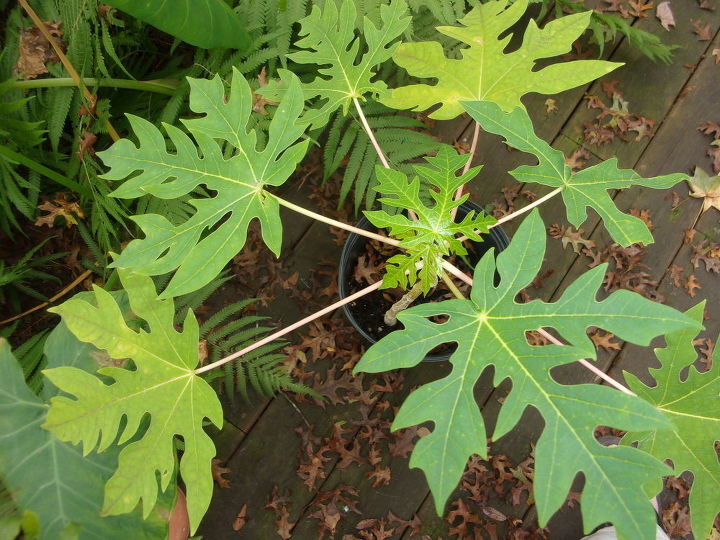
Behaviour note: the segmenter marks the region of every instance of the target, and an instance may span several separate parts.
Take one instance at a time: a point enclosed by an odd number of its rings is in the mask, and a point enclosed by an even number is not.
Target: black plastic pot
[[[348,289],[359,256],[365,252],[368,239],[352,232],[346,241],[342,252],[339,265],[338,280],[339,295],[342,299],[354,293]],[[367,308],[368,302],[378,301],[382,292],[376,291],[362,298],[343,306],[345,314],[352,325],[368,344],[373,344],[377,342],[379,337],[373,334],[371,330],[360,323],[356,315]],[[509,240],[505,232],[499,227],[493,227],[488,234],[482,234],[483,242],[472,242],[474,249],[468,256],[473,265],[477,263],[485,252],[494,247],[496,255],[508,246]],[[466,201],[458,208],[457,219],[459,221],[472,211],[483,212],[482,208],[470,201]],[[448,352],[443,354],[431,354],[426,356],[423,361],[431,362],[446,361],[453,352]],[[375,232],[376,228],[363,216],[356,226],[362,229]],[[432,295],[427,299],[432,302]],[[383,324],[381,319],[378,324]]]

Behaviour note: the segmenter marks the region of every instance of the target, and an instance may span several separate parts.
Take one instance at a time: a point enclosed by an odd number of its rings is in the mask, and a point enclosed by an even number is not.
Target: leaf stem
[[[564,187],[559,187],[549,193],[526,206],[498,220],[493,224],[488,226],[488,230],[511,220],[518,216],[527,212],[533,208],[538,206],[549,199],[553,197],[562,191]],[[463,242],[469,238],[466,236],[460,236],[457,241]]]
[[[335,227],[343,229],[356,234],[395,246],[399,246],[400,242],[398,240],[362,229],[333,219],[314,212],[290,202],[270,192],[264,191],[266,195],[274,197],[280,205],[311,218]]]
[[[140,81],[129,79],[122,79],[82,78],[83,84],[88,87],[102,87],[119,88],[153,92],[168,95],[172,95],[180,82],[172,79],[158,79],[154,80]],[[77,82],[72,78],[47,78],[43,79],[23,80],[14,81],[10,83],[11,88],[22,89],[47,88],[77,86]]]
[[[625,394],[636,396],[636,394],[620,383],[611,378],[611,377],[585,359],[578,359],[577,361],[600,378],[609,384],[622,392],[627,393]],[[541,327],[538,331],[541,335],[556,345],[566,345],[543,329]]]
[[[495,223],[489,226],[488,228],[492,228],[511,220],[520,215],[527,212],[533,208],[538,206],[561,192],[563,191],[563,187],[559,187],[554,190],[524,207],[500,219]]]
[[[480,132],[480,124],[476,120],[475,124],[474,133],[468,158],[463,170],[462,175],[466,174],[470,169],[476,150]],[[457,188],[454,196],[454,200],[458,200],[462,196],[464,188],[464,184]],[[457,212],[458,207],[454,207],[451,212],[451,219],[454,220]]]
[[[63,186],[89,198],[92,197],[91,192],[85,187],[32,159],[23,154],[16,152],[5,146],[0,144],[0,155],[18,163],[50,179]]]
[[[452,293],[457,299],[466,299],[462,293],[455,285],[446,272],[442,271],[444,272],[439,273],[442,280]]]
[[[287,327],[271,334],[260,340],[224,358],[195,370],[195,374],[200,374],[211,370],[246,354],[278,338],[283,336],[304,325],[336,309],[376,290],[381,286],[382,280],[371,285],[314,313]]]
[[[360,118],[362,124],[381,162],[386,169],[390,169],[390,166],[375,136],[374,135],[364,114],[357,98],[353,96],[353,101]]]
[[[18,0],[19,3],[52,47],[65,68],[89,104],[93,104],[96,99],[85,85],[82,79],[62,49],[49,32],[44,22],[38,16],[26,0]],[[109,119],[106,119],[106,128],[111,138],[115,141],[121,139],[112,125]]]
[[[379,144],[370,127],[357,98],[353,98],[353,101],[365,131],[369,138],[381,162],[386,169],[390,169],[391,168]],[[419,219],[413,210],[408,208],[408,215],[411,220],[416,221]]]

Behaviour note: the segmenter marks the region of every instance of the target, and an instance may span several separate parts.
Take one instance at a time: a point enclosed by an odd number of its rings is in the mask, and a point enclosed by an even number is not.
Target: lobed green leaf
[[[353,0],[341,0],[338,7],[336,0],[327,0],[322,9],[314,4],[311,14],[301,20],[300,39],[294,45],[306,49],[289,54],[288,58],[300,64],[319,65],[318,76],[303,85],[305,100],[319,99],[321,103],[306,113],[301,121],[310,124],[312,129],[324,126],[335,111],[340,107],[345,115],[353,98],[364,99],[365,94],[380,95],[388,89],[382,80],[372,81],[375,66],[389,59],[392,55],[398,44],[393,42],[406,30],[412,18],[407,15],[407,7],[404,0],[391,0],[389,4],[380,6],[381,27],[376,27],[366,16],[363,20],[362,33],[368,49],[361,52],[361,39],[355,34],[355,23],[357,16],[357,9]],[[272,83],[258,91],[266,97],[277,100],[285,93],[284,86]]]
[[[58,396],[51,398],[51,406],[44,424],[58,439],[76,444],[82,442],[85,454],[96,448],[100,453],[114,444],[122,444],[134,439],[120,451],[117,469],[106,485],[103,513],[113,515],[131,512],[142,500],[144,516],[148,515],[156,503],[159,491],[165,491],[175,476],[175,437],[182,437],[185,449],[178,468],[187,488],[187,501],[192,531],[196,529],[210,502],[213,486],[210,465],[215,453],[214,443],[201,428],[206,417],[219,428],[222,424],[222,409],[214,390],[194,371],[198,363],[198,324],[189,310],[181,332],[174,330],[174,301],[158,299],[151,278],[120,269],[119,273],[133,312],[147,324],[149,330],[134,331],[126,324],[119,306],[109,293],[98,287],[94,290],[95,305],[81,299],[72,299],[51,310],[60,315],[77,338],[106,351],[114,359],[130,359],[135,367],[104,367],[97,372],[113,381],[108,384],[102,379],[74,367],[62,367],[46,370],[45,374],[58,388],[73,397]],[[144,420],[149,414],[149,422],[145,430]]]
[[[698,359],[693,342],[698,333],[697,328],[687,328],[668,334],[666,338],[667,347],[654,350],[662,367],[649,370],[657,383],[651,388],[644,384],[633,374],[625,373],[625,378],[630,388],[642,398],[652,404],[673,422],[673,429],[641,430],[628,433],[622,440],[627,444],[637,442],[639,448],[662,460],[672,460],[676,476],[685,471],[692,472],[694,478],[689,498],[692,528],[697,538],[711,537],[715,519],[720,511],[720,465],[715,445],[720,438],[720,351],[716,346],[711,368],[705,372],[699,372],[692,364]],[[703,322],[704,302],[701,302],[685,313],[699,324]],[[687,368],[687,377],[681,376]]]
[[[164,200],[186,196],[202,184],[217,194],[213,197],[189,200],[196,212],[182,224],[174,225],[163,215],[147,214],[132,217],[145,234],[145,238],[131,241],[112,266],[150,275],[159,275],[178,269],[161,297],[170,297],[194,291],[211,281],[231,258],[241,250],[245,242],[249,223],[257,217],[262,227],[263,240],[277,256],[281,245],[282,230],[277,199],[262,190],[264,186],[279,186],[291,175],[306,152],[308,141],[296,142],[305,130],[296,123],[304,107],[299,80],[290,74],[287,93],[278,107],[270,124],[268,142],[262,150],[257,150],[257,135],[254,130],[246,131],[252,109],[252,93],[246,79],[235,69],[228,100],[219,75],[210,80],[191,79],[190,108],[203,116],[183,122],[197,143],[177,127],[163,124],[176,152],[170,153],[161,132],[147,120],[127,115],[139,142],[137,147],[127,139],[120,140],[109,149],[97,154],[111,169],[103,178],[114,180],[127,179],[111,195],[121,198],[139,198],[149,193]],[[218,140],[225,141],[237,150],[226,159]]]
[[[438,79],[436,84],[414,84],[394,89],[380,101],[388,106],[400,109],[425,110],[439,103],[441,105],[428,116],[438,119],[452,119],[464,112],[460,102],[478,100],[495,102],[505,111],[521,105],[520,97],[530,92],[553,94],[581,85],[598,78],[617,68],[622,64],[598,60],[584,60],[556,63],[538,70],[536,60],[555,57],[570,51],[572,44],[586,29],[590,21],[591,11],[562,17],[547,24],[540,30],[533,19],[529,20],[523,42],[517,50],[505,52],[512,35],[501,38],[527,11],[528,0],[517,0],[509,5],[508,0],[493,0],[475,7],[458,22],[463,26],[439,26],[438,31],[467,45],[461,52],[461,59],[447,58],[440,43],[434,41],[417,43],[403,43],[393,55],[393,60],[413,77]]]
[[[640,242],[647,245],[654,241],[651,233],[644,221],[637,217],[621,212],[616,206],[608,190],[627,188],[636,185],[659,189],[669,188],[688,177],[684,174],[672,174],[648,178],[643,178],[632,170],[618,168],[617,158],[613,158],[575,173],[565,163],[563,153],[553,148],[535,134],[531,120],[526,110],[518,106],[510,112],[505,112],[495,102],[463,102],[464,109],[487,131],[504,137],[509,146],[536,156],[539,162],[536,166],[522,166],[510,172],[519,182],[531,182],[562,189],[562,197],[566,207],[567,219],[577,228],[587,219],[586,207],[591,207],[600,215],[610,236],[618,243],[624,246]]]
[[[540,524],[545,525],[554,511],[561,507],[576,475],[582,471],[585,478],[582,512],[586,532],[606,521],[612,521],[624,539],[649,538],[654,534],[655,515],[642,486],[653,481],[659,491],[661,477],[669,471],[660,461],[635,448],[607,448],[596,442],[593,432],[597,425],[606,425],[628,430],[671,427],[661,412],[642,400],[607,387],[591,384],[565,385],[553,380],[550,369],[584,358],[595,358],[595,349],[586,332],[589,326],[601,327],[632,343],[647,345],[653,337],[682,329],[699,327],[695,321],[672,308],[652,302],[635,293],[623,290],[614,292],[601,302],[595,298],[602,283],[605,265],[594,268],[572,283],[556,303],[534,300],[525,304],[516,303],[517,294],[533,280],[542,265],[545,248],[545,229],[536,209],[521,224],[509,247],[495,258],[492,251],[485,254],[476,267],[470,300],[451,300],[412,307],[397,316],[405,328],[390,334],[368,349],[355,371],[375,372],[417,365],[429,350],[442,343],[457,342],[457,349],[449,359],[453,367],[450,375],[425,385],[412,393],[402,406],[393,425],[394,430],[430,421],[434,422],[434,431],[417,443],[409,465],[424,469],[439,513],[456,486],[471,453],[487,456],[486,429],[472,390],[484,370],[494,365],[496,386],[508,377],[514,386],[502,406],[493,437],[501,437],[515,425],[528,405],[538,409],[546,424],[536,446],[535,496]],[[554,328],[569,345],[530,346],[524,332],[544,327]],[[441,314],[449,319],[439,324],[427,319]],[[495,285],[496,270],[501,280]]]

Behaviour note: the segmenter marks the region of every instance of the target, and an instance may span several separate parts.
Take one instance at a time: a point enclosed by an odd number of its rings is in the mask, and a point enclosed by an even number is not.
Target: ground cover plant
[[[124,247],[111,240],[120,232],[99,236],[92,270],[107,276],[106,284],[49,309],[63,321],[45,340],[44,380],[39,397],[24,382],[30,378],[37,389],[38,365],[26,373],[3,341],[0,358],[10,376],[1,384],[0,405],[4,411],[0,442],[23,433],[23,444],[0,460],[3,482],[21,512],[3,522],[13,533],[39,528],[41,536],[107,537],[106,530],[121,530],[115,519],[150,539],[164,535],[170,509],[186,498],[188,529],[194,534],[211,501],[215,447],[204,427],[222,427],[222,407],[211,382],[222,380],[233,389],[245,377],[270,393],[281,386],[304,390],[275,368],[276,339],[376,289],[404,288],[404,304],[412,304],[442,281],[456,298],[397,310],[401,328],[369,347],[354,372],[380,372],[417,365],[437,345],[456,342],[449,375],[420,387],[403,403],[392,426],[397,429],[433,422],[413,450],[410,465],[423,470],[440,515],[472,455],[488,456],[487,439],[510,432],[528,406],[538,410],[546,424],[535,449],[534,498],[541,526],[560,508],[578,472],[584,475],[582,514],[585,531],[610,520],[622,538],[654,538],[655,516],[649,501],[660,490],[662,477],[690,470],[695,476],[691,498],[693,528],[699,536],[710,532],[718,509],[718,462],[711,427],[718,423],[717,361],[708,373],[693,372],[692,342],[702,326],[701,304],[686,314],[623,289],[597,300],[607,265],[600,264],[577,278],[555,302],[519,301],[523,289],[535,280],[545,253],[545,228],[536,207],[560,195],[569,222],[577,228],[586,220],[588,206],[601,217],[605,230],[620,247],[654,241],[646,219],[621,212],[607,191],[635,186],[665,189],[690,178],[680,173],[647,178],[619,167],[614,157],[575,173],[562,154],[539,137],[520,99],[529,92],[552,94],[587,83],[619,67],[618,63],[586,59],[558,62],[539,68],[538,61],[558,57],[595,21],[590,11],[565,16],[538,26],[531,18],[514,49],[506,32],[526,15],[528,1],[490,0],[437,29],[438,40],[409,41],[414,14],[403,0],[380,3],[372,17],[361,18],[353,1],[329,0],[304,17],[274,78],[264,74],[251,84],[241,67],[229,67],[227,85],[221,76],[187,79],[190,118],[158,125],[136,114],[126,114],[128,138],[119,138],[109,118],[96,108],[83,122],[101,123],[116,142],[96,155],[102,165],[84,166],[82,142],[76,156],[85,173],[83,185],[61,175],[53,180],[79,191],[94,178],[105,188],[94,199],[94,212],[118,213],[118,221],[136,224],[139,234]],[[215,333],[199,324],[187,296],[212,289],[226,264],[243,253],[253,221],[260,225],[260,238],[277,256],[282,247],[281,207],[401,250],[388,260],[381,280],[279,331],[249,330],[247,320],[234,321]],[[320,130],[328,126],[332,149],[328,154],[331,170],[363,133],[362,152],[351,151],[346,167],[357,160],[357,177],[343,182],[341,197],[362,177],[361,196],[380,205],[364,214],[385,233],[366,231],[293,204],[278,189],[295,173]],[[456,221],[456,210],[468,197],[465,187],[480,171],[471,162],[480,129],[502,136],[508,146],[533,156],[537,163],[510,170],[515,180],[553,187],[548,194],[498,220],[479,211]],[[446,120],[467,112],[477,127],[469,156],[435,142],[425,158],[400,168],[383,149],[364,110],[368,101],[384,114],[390,109],[430,111],[428,117]],[[587,327],[596,327],[642,347],[658,336],[667,336],[667,348],[657,352],[662,367],[653,373],[658,386],[648,389],[631,377],[629,390],[593,366],[596,352]],[[446,260],[449,255],[465,255],[467,239],[479,241],[481,234],[513,219],[522,221],[506,251],[485,253],[470,277]],[[33,479],[18,474],[18,466],[34,455],[20,450],[34,446],[60,456],[71,465],[54,464],[47,487],[65,486],[67,496],[33,498]],[[492,365],[496,387],[506,380],[513,382],[492,434],[487,431],[472,391],[480,375]],[[60,471],[101,469],[87,492],[104,491],[102,507],[75,504],[58,511],[65,499],[82,500],[84,488],[60,477]],[[550,374],[554,367],[580,362],[611,385],[562,385]],[[610,448],[598,444],[593,432],[598,425],[627,430],[626,445]],[[203,334],[215,345],[235,332],[244,337],[207,359],[198,345]],[[348,143],[336,128],[347,114],[356,114],[362,126]],[[393,62],[407,71],[406,78],[384,78],[377,66]],[[78,213],[56,200],[60,222],[71,225]],[[234,37],[268,43],[275,39],[252,31]],[[242,309],[244,304],[207,320],[210,327]],[[177,38],[191,43],[198,38],[171,24]],[[159,13],[128,12],[158,25]],[[16,161],[41,175],[53,176],[36,163]],[[527,333],[535,331],[548,342],[539,346],[528,341]],[[413,152],[394,155],[398,161],[419,157]],[[455,48],[445,47],[440,35],[455,40]],[[467,298],[453,280],[470,286]],[[160,87],[180,89],[177,80]],[[158,117],[173,120],[167,108]],[[37,130],[26,121],[18,129]]]

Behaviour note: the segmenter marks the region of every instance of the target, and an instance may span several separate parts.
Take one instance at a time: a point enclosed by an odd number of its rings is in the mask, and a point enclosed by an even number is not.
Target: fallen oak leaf
[[[696,290],[702,288],[702,287],[697,280],[696,276],[694,274],[690,274],[685,284],[685,287],[690,297],[694,297],[696,294]]]
[[[683,268],[674,264],[669,268],[670,276],[674,286],[678,288],[682,287],[683,282],[682,280]]]
[[[247,504],[244,504],[236,516],[233,522],[232,527],[233,531],[240,531],[244,527],[247,522]]]
[[[704,23],[698,20],[691,20],[691,23],[694,29],[693,31],[698,37],[698,41],[710,41],[712,38],[712,31],[710,23]]]
[[[656,11],[656,16],[665,30],[670,31],[670,27],[675,27],[675,22],[674,15],[672,11],[670,1],[667,0],[657,5]]]
[[[38,226],[46,225],[51,228],[54,227],[55,220],[58,216],[64,218],[66,228],[77,224],[77,218],[84,218],[85,216],[80,206],[77,202],[68,202],[61,198],[55,198],[53,202],[47,201],[38,206],[38,209],[48,212],[48,214],[37,219],[34,224]]]
[[[231,469],[222,466],[222,460],[217,458],[213,458],[211,464],[211,470],[213,479],[221,489],[228,489],[231,487],[229,479],[222,476],[225,474],[231,473]]]
[[[18,59],[13,69],[14,73],[18,74],[21,80],[33,79],[42,74],[48,73],[47,64],[52,63],[57,63],[59,59],[51,45],[45,38],[40,29],[35,27],[20,30],[20,40],[18,52]],[[44,24],[48,32],[64,50],[65,45],[59,38],[64,32],[59,28],[63,21],[50,22],[46,20]]]
[[[607,351],[615,350],[619,350],[621,349],[620,345],[616,342],[611,340],[616,336],[609,332],[605,332],[598,330],[590,336],[592,340],[596,347],[601,347]]]
[[[292,538],[291,532],[293,527],[294,527],[295,523],[289,521],[289,513],[288,509],[284,505],[278,509],[278,518],[275,522],[276,527],[276,531],[278,535],[283,540],[288,540]]]
[[[384,485],[386,486],[390,484],[392,476],[391,471],[389,467],[376,466],[373,470],[366,474],[366,478],[373,480],[372,487],[375,488]]]
[[[700,167],[696,167],[693,176],[687,180],[690,190],[690,196],[704,199],[702,213],[713,207],[720,210],[720,175],[711,177]]]

